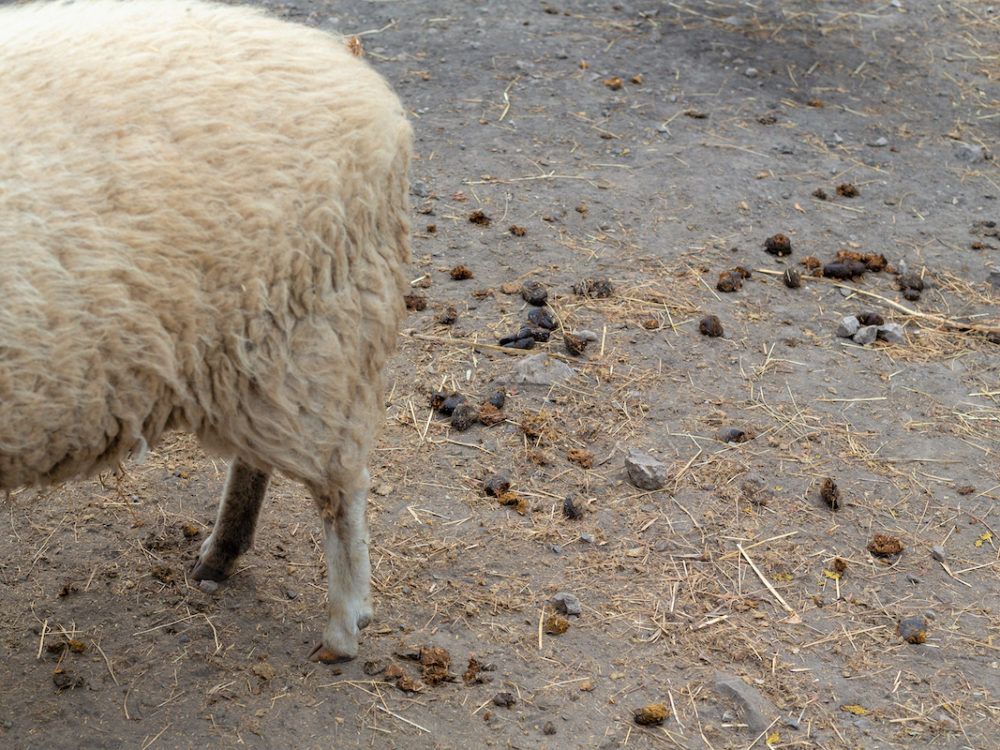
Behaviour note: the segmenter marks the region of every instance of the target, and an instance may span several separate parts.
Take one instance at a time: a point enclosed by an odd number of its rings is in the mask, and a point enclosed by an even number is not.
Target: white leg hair
[[[328,662],[342,661],[353,658],[358,654],[357,632],[370,623],[372,616],[370,593],[371,569],[369,551],[369,534],[367,522],[367,496],[370,475],[364,470],[360,487],[342,493],[333,518],[324,516],[325,552],[328,574],[329,620],[324,630],[322,643],[313,651],[313,659]]]

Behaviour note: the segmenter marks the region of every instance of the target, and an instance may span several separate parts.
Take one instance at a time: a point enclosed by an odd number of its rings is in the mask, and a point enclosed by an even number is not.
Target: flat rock
[[[667,478],[667,466],[645,454],[635,450],[630,450],[625,459],[625,466],[630,482],[638,488],[651,491],[660,489],[665,485]]]
[[[543,385],[551,385],[556,382],[574,377],[577,373],[562,361],[551,357],[546,353],[535,355],[523,358],[514,365],[514,374],[511,381],[518,384]]]
[[[878,334],[878,326],[863,326],[854,334],[852,338],[854,342],[860,345],[866,345],[875,341]]]
[[[722,695],[734,700],[738,711],[753,733],[760,733],[769,727],[774,719],[780,715],[779,710],[755,688],[749,685],[739,677],[721,672],[715,672],[715,690]]]
[[[854,316],[845,316],[839,324],[837,331],[837,336],[845,338],[851,338],[859,329],[861,327],[858,318]]]
[[[582,612],[581,604],[577,596],[567,591],[563,591],[554,595],[550,600],[550,604],[558,613],[568,615],[580,615]]]
[[[893,344],[904,344],[906,340],[903,326],[897,323],[886,323],[877,327],[877,338],[882,339]]]
[[[955,147],[954,155],[957,159],[971,163],[981,163],[991,158],[990,153],[981,146],[965,143],[960,143]]]

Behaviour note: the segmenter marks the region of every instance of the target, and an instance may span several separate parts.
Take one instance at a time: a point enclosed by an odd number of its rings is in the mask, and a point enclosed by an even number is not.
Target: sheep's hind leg
[[[270,478],[270,472],[261,471],[237,458],[232,463],[213,531],[202,545],[198,562],[192,572],[192,577],[197,580],[205,579],[219,581],[226,579],[234,572],[238,557],[252,545],[260,509]]]
[[[357,633],[371,622],[369,534],[366,516],[368,473],[365,469],[362,474],[362,486],[353,490],[338,491],[334,494],[313,492],[323,518],[329,594],[329,619],[320,644],[315,647],[311,655],[312,660],[333,663],[354,659],[358,653]]]

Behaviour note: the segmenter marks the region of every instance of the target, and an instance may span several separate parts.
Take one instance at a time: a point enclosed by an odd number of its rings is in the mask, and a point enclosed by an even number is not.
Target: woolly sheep
[[[195,0],[81,0],[0,7],[0,489],[49,484],[95,473],[156,442],[166,429],[188,429],[209,451],[233,458],[214,530],[202,545],[193,578],[220,580],[232,573],[238,556],[250,546],[271,471],[278,470],[307,486],[322,516],[329,581],[329,620],[312,658],[328,662],[356,657],[358,629],[370,620],[370,568],[366,519],[367,457],[384,414],[382,372],[401,321],[409,238],[406,176],[412,135],[399,101],[381,77],[348,51],[345,40],[243,7],[214,6]]]

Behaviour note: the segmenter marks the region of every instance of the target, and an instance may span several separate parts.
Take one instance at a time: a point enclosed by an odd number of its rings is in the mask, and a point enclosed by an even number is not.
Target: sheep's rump
[[[210,448],[311,483],[360,470],[382,412],[380,371],[395,340],[409,255],[406,174],[411,136],[400,103],[380,76],[349,53],[342,39],[252,10],[178,0],[84,1],[0,7],[0,488],[55,481],[100,470],[173,427],[193,430]]]

